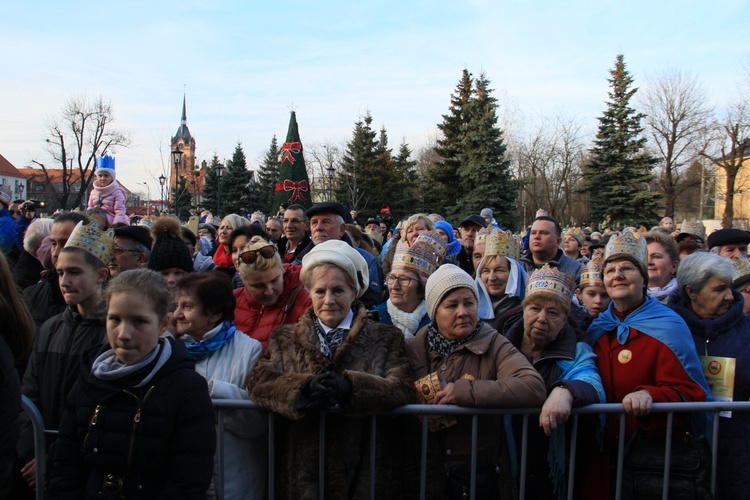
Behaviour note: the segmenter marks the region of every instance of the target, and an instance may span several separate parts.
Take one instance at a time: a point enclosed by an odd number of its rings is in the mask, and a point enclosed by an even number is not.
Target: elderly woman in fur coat
[[[301,278],[310,295],[312,306],[300,319],[298,324],[280,326],[270,337],[267,351],[256,365],[247,382],[251,400],[285,417],[276,423],[276,496],[280,498],[307,499],[322,498],[369,498],[370,483],[375,481],[376,498],[397,498],[401,496],[398,441],[389,418],[378,418],[375,460],[375,478],[370,477],[370,420],[363,415],[386,411],[413,401],[415,397],[403,334],[395,327],[371,321],[358,299],[367,289],[369,281],[367,262],[344,241],[331,240],[315,246],[302,260]],[[325,485],[318,484],[319,456],[319,416],[326,419],[325,450]],[[342,412],[324,415],[319,412],[338,405]]]

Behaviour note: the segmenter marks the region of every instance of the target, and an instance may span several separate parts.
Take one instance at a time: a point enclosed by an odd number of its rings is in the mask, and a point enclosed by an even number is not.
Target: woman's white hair
[[[734,268],[731,260],[709,252],[696,252],[682,259],[679,265],[677,272],[677,280],[683,297],[687,297],[685,290],[688,285],[693,292],[700,292],[712,276],[731,284],[734,273]]]

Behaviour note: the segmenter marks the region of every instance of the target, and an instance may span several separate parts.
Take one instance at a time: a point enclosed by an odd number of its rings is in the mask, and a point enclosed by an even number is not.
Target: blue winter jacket
[[[13,251],[16,233],[16,223],[10,214],[8,208],[2,208],[0,211],[0,250],[6,257]]]

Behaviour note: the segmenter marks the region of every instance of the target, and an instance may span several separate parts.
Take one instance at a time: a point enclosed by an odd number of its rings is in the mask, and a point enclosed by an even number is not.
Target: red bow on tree
[[[309,192],[309,187],[308,182],[304,180],[297,182],[288,179],[281,182],[277,182],[275,186],[275,192],[286,191],[284,192],[293,191],[289,201],[291,203],[298,199],[304,202],[305,198],[302,192]]]
[[[292,154],[299,154],[302,150],[302,142],[287,142],[283,144],[281,148],[283,152],[281,161],[282,163],[286,160],[293,164],[296,163]]]

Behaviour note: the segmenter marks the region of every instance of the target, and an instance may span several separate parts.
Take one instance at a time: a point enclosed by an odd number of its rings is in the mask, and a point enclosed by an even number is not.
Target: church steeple
[[[183,95],[183,104],[182,111],[181,124],[174,138],[173,137],[173,142],[177,139],[182,139],[184,143],[190,143],[192,137],[189,130],[187,126],[186,107],[186,97],[187,96]]]

